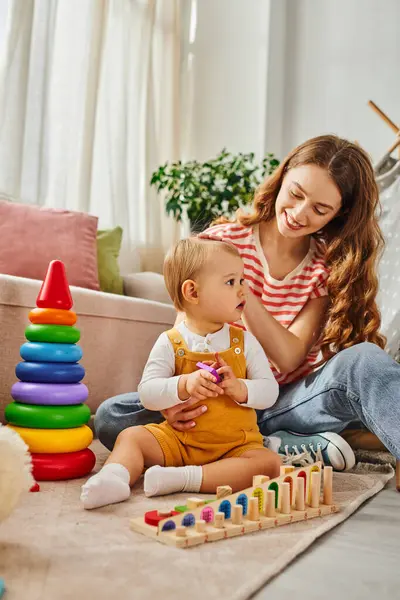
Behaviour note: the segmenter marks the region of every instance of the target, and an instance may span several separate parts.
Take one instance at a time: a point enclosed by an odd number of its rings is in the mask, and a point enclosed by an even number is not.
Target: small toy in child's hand
[[[222,381],[222,379],[215,369],[210,366],[205,364],[206,363],[199,362],[195,365],[200,369],[206,370],[216,377],[216,383],[218,383]]]

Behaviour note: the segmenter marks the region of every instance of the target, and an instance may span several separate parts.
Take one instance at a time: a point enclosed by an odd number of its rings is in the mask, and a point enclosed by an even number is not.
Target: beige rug
[[[41,484],[41,492],[27,494],[11,517],[0,526],[0,577],[4,578],[8,590],[5,600],[136,600],[155,598],[162,600],[224,600],[245,600],[280,571],[318,537],[345,519],[367,499],[377,493],[393,475],[392,467],[385,465],[386,472],[334,475],[334,502],[342,505],[342,511],[334,515],[183,550],[167,547],[133,532],[129,528],[129,519],[152,508],[169,507],[182,502],[187,495],[178,495],[149,500],[144,497],[141,489],[136,489],[128,502],[91,512],[82,510],[78,502],[81,480],[66,482]],[[99,457],[98,465],[104,461],[105,455],[96,441],[94,447]]]

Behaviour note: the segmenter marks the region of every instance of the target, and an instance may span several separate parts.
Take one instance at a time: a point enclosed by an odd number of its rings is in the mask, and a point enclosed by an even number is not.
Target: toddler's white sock
[[[80,498],[85,509],[91,509],[123,501],[129,498],[130,494],[130,485],[129,487],[130,476],[129,472],[123,465],[116,463],[109,463],[104,466],[101,471],[93,476],[83,485]]]
[[[176,492],[194,492],[199,493],[202,481],[202,466],[189,465],[182,467],[169,467],[153,466],[146,471],[144,478],[144,492],[147,497],[170,494]]]

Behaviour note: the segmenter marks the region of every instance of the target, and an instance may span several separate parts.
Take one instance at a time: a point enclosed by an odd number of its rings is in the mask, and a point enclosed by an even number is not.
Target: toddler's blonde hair
[[[215,251],[223,249],[231,254],[240,258],[240,255],[236,247],[231,244],[220,240],[204,239],[196,237],[189,237],[181,240],[170,249],[165,258],[163,271],[166,287],[176,309],[183,312],[185,311],[182,290],[182,286],[185,281],[190,279],[194,280],[199,274],[201,270],[210,260]]]

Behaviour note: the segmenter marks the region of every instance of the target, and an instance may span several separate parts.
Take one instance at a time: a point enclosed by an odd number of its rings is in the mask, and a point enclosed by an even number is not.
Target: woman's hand
[[[161,412],[169,424],[175,429],[179,431],[185,431],[193,428],[196,424],[194,420],[206,411],[207,407],[203,405],[196,406],[196,408],[191,408],[194,406],[199,404],[199,400],[196,398],[190,398],[182,404],[178,404]]]
[[[224,391],[224,393],[231,397],[235,401],[239,403],[246,403],[248,398],[248,392],[246,384],[241,380],[237,378],[232,369],[225,361],[216,354],[217,361],[220,366],[221,367],[216,369],[218,374],[223,376],[223,381],[219,385]]]

